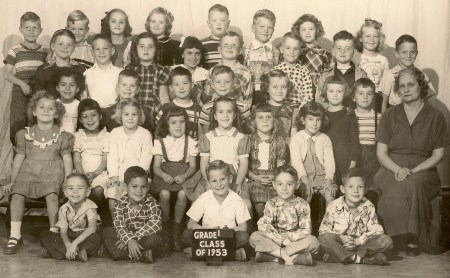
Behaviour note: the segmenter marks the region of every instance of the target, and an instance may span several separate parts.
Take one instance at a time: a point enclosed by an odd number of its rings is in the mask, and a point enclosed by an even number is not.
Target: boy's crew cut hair
[[[75,21],[85,21],[86,27],[89,28],[89,24],[90,22],[88,18],[82,11],[78,10],[74,10],[68,15],[67,20],[67,25],[70,23],[75,23]]]
[[[232,175],[230,168],[230,165],[221,160],[216,160],[209,162],[206,168],[206,173],[209,178],[209,173],[214,170],[221,170],[226,172],[224,173],[228,176]]]
[[[406,34],[404,34],[397,39],[395,43],[395,47],[396,51],[398,51],[401,44],[406,43],[404,42],[414,43],[416,46],[417,49],[417,41],[413,36]]]
[[[168,80],[168,84],[172,84],[174,76],[187,76],[189,80],[189,82],[192,82],[192,76],[191,72],[187,69],[181,66],[177,66],[170,72]]]
[[[263,9],[258,11],[257,11],[253,17],[253,24],[256,24],[257,19],[261,17],[265,18],[269,20],[274,24],[276,23],[276,18],[275,14],[271,11],[267,9]]]
[[[124,176],[124,181],[127,185],[133,180],[131,179],[140,178],[144,178],[146,182],[148,178],[148,173],[142,167],[138,166],[131,166],[125,171]]]
[[[27,21],[29,21],[37,23],[40,25],[41,25],[41,20],[39,16],[35,13],[30,11],[22,15],[20,19],[20,26]]]
[[[220,4],[216,4],[212,6],[211,6],[209,10],[208,11],[208,16],[209,18],[209,14],[213,11],[216,11],[224,13],[228,16],[229,16],[229,12],[227,8],[227,7],[224,6]]]

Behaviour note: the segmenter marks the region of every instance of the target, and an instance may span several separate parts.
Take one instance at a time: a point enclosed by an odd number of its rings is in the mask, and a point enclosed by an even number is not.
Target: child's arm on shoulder
[[[14,158],[12,168],[12,173],[10,183],[6,184],[3,188],[4,193],[10,193],[13,186],[14,186],[15,182],[15,181],[20,170],[22,164],[25,158],[25,155],[20,153],[16,153],[16,155]]]
[[[162,156],[160,155],[155,154],[154,156],[153,163],[153,169],[154,175],[159,177],[164,180],[164,182],[171,184],[174,182],[174,177],[164,172],[161,167],[162,163]]]
[[[5,69],[4,73],[5,79],[14,84],[20,86],[22,90],[25,95],[29,95],[32,93],[31,90],[30,86],[24,81],[20,79],[15,76],[16,72],[16,68],[12,65],[8,63],[5,65]]]

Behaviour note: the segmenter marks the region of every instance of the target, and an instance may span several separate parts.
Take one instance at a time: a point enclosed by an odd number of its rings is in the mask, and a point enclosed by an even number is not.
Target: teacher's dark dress
[[[413,174],[401,182],[396,181],[393,172],[382,167],[377,173],[374,179],[374,186],[379,190],[380,196],[378,206],[378,212],[384,223],[387,235],[394,236],[409,233],[418,236],[420,245],[430,245],[429,232],[431,217],[431,209],[430,200],[434,198],[439,194],[440,186],[440,180],[435,167]],[[449,144],[449,137],[445,120],[441,113],[428,104],[424,105],[410,126],[402,104],[387,109],[382,115],[376,135],[376,141],[388,145],[389,157],[399,166],[412,169],[430,157],[434,149],[443,148]]]

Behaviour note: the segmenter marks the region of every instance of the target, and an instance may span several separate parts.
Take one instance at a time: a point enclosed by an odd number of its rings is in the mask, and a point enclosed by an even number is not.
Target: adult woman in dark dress
[[[428,86],[423,74],[418,68],[409,68],[400,71],[395,82],[395,90],[399,92],[403,102],[385,111],[382,115],[376,135],[377,145],[377,157],[382,166],[374,178],[374,184],[379,194],[378,210],[379,216],[383,219],[386,233],[399,241],[406,240],[406,254],[410,256],[419,255],[419,247],[429,247],[429,232],[431,217],[431,208],[430,201],[439,194],[440,186],[440,180],[435,166],[442,160],[446,147],[450,142],[445,120],[441,113],[424,101]],[[401,245],[396,247],[401,250]]]

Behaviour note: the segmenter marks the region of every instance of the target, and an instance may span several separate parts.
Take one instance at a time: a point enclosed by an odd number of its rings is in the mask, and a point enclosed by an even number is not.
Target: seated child
[[[244,65],[248,67],[252,76],[254,92],[254,103],[256,104],[264,101],[264,94],[260,91],[261,79],[262,75],[278,64],[280,53],[278,49],[270,42],[269,42],[273,34],[276,21],[275,15],[272,11],[265,9],[257,11],[253,17],[253,23],[251,27],[254,37],[250,44],[246,45],[243,50],[244,54]]]
[[[333,201],[328,207],[319,230],[320,235],[318,239],[325,253],[323,258],[324,262],[340,262],[344,264],[359,263],[375,265],[386,265],[387,259],[383,252],[389,251],[393,246],[392,240],[389,236],[384,234],[383,228],[378,222],[374,205],[364,197],[365,186],[362,171],[356,168],[352,168],[347,171],[343,178],[345,184],[340,186],[341,191],[344,195]]]
[[[165,8],[161,7],[157,7],[152,10],[149,14],[146,20],[145,27],[146,30],[158,38],[161,49],[160,56],[159,64],[163,66],[171,66],[176,64],[180,62],[181,58],[180,51],[180,41],[175,40],[170,37],[172,29],[174,18],[173,14]]]
[[[85,174],[88,178],[92,188],[89,199],[93,200],[102,210],[101,204],[105,197],[108,201],[110,216],[113,217],[114,207],[116,196],[116,192],[114,187],[107,187],[108,175],[106,170],[107,166],[107,158],[109,151],[109,133],[104,128],[100,106],[94,99],[83,99],[78,106],[78,119],[79,127],[74,135],[75,139],[73,157],[74,167],[77,173]]]
[[[197,169],[198,144],[195,140],[188,136],[189,132],[187,128],[188,120],[188,116],[185,110],[181,107],[173,106],[164,112],[156,132],[159,140],[155,140],[153,151],[154,158],[153,165],[154,179],[150,189],[152,194],[159,196],[159,200],[163,213],[163,230],[170,230],[171,202],[172,196],[176,197],[173,228],[173,235],[175,252],[182,252],[181,242],[182,222],[186,210],[187,198],[183,188],[189,183],[198,183],[200,176],[194,181],[195,177],[192,178]]]
[[[87,262],[89,256],[96,256],[102,243],[100,235],[96,233],[97,229],[97,205],[92,201],[87,198],[91,190],[89,181],[86,175],[78,173],[72,173],[67,178],[64,188],[64,195],[68,198],[68,202],[62,205],[59,210],[56,226],[60,229],[59,233],[46,230],[42,231],[39,236],[40,241],[43,246],[41,256],[45,258],[51,257],[58,260],[75,260]]]
[[[208,18],[207,23],[209,28],[211,32],[210,36],[201,40],[206,50],[205,57],[205,68],[209,69],[220,62],[222,57],[218,50],[220,39],[228,30],[230,22],[229,17],[229,13],[228,9],[224,6],[220,4],[216,4],[209,8],[208,14]]]
[[[183,67],[179,66],[174,68],[171,72],[169,76],[169,88],[175,93],[175,98],[169,103],[164,104],[158,114],[155,120],[159,121],[163,114],[165,112],[171,108],[176,107],[184,109],[187,113],[189,121],[185,124],[188,131],[191,138],[198,141],[199,134],[203,134],[199,124],[200,115],[202,110],[201,106],[193,101],[191,98],[192,94],[191,94],[194,84],[192,80],[192,76],[190,71]]]
[[[236,95],[232,93],[233,88],[233,84],[235,79],[235,75],[231,68],[227,66],[221,65],[215,65],[211,70],[209,82],[211,87],[214,90],[213,99],[215,99],[204,104],[202,110],[199,121],[200,127],[204,135],[210,130],[211,122],[211,111],[214,104],[216,98],[223,97],[227,97],[235,99],[235,104],[237,105],[241,122],[244,122],[249,119],[251,115],[250,110],[250,105],[246,102],[239,100]]]
[[[147,263],[153,263],[155,257],[163,257],[170,254],[170,248],[167,240],[162,233],[161,222],[161,209],[157,202],[148,192],[148,176],[147,171],[138,166],[132,166],[125,171],[124,178],[126,189],[126,194],[116,203],[113,223],[115,227],[108,227],[104,230],[103,235],[105,242],[105,246],[114,260],[123,260],[130,259],[134,261],[141,261]]]
[[[333,182],[335,167],[335,160],[334,160],[332,143],[329,137],[320,131],[322,126],[326,126],[328,121],[325,111],[318,103],[311,102],[306,104],[300,109],[299,116],[299,126],[304,128],[292,137],[290,145],[290,152],[292,165],[298,173],[298,177],[302,184],[300,189],[301,197],[310,203],[314,193],[320,193],[325,199],[327,205],[334,200],[337,187]]]
[[[115,89],[115,91],[117,94],[117,100],[115,104],[107,108],[103,109],[103,115],[106,128],[108,132],[112,131],[115,128],[120,126],[120,124],[117,120],[118,116],[116,116],[118,110],[119,104],[122,99],[132,98],[136,98],[140,90],[140,86],[138,74],[134,71],[130,69],[125,69],[120,72]],[[142,107],[145,117],[144,122],[142,126],[153,134],[155,130],[156,126],[151,110],[147,107]]]
[[[64,67],[59,70],[56,74],[56,89],[60,96],[58,100],[62,103],[65,109],[65,112],[62,118],[61,127],[64,131],[74,134],[77,127],[78,112],[77,111],[80,101],[75,98],[80,95],[78,94],[84,90],[84,78],[82,74],[76,71],[69,67]]]
[[[361,145],[361,156],[360,167],[364,175],[363,177],[365,181],[366,192],[372,187],[375,174],[380,169],[380,164],[378,161],[376,153],[376,146],[375,135],[380,117],[381,115],[374,110],[375,85],[369,78],[361,78],[355,82],[352,92],[356,104],[355,115],[358,121],[359,141]],[[370,200],[375,204],[374,200]]]
[[[346,81],[349,87],[352,88],[354,83],[361,78],[367,77],[367,74],[361,68],[356,66],[352,61],[352,59],[355,53],[355,40],[352,34],[344,30],[337,33],[333,36],[333,46],[332,53],[335,60],[335,65],[324,70],[324,72],[320,76],[317,87],[315,97],[315,101],[319,103],[326,108],[328,103],[321,97],[321,91],[325,81],[327,77],[331,76],[338,75],[342,76]]]
[[[397,39],[395,44],[396,50],[395,54],[398,60],[398,64],[386,72],[381,80],[379,85],[379,89],[383,95],[382,112],[383,112],[390,106],[400,104],[402,100],[398,91],[395,91],[394,87],[395,79],[399,71],[405,68],[414,67],[414,63],[416,59],[418,54],[417,43],[416,39],[410,35],[405,34],[401,36]],[[436,93],[435,90],[430,82],[428,82],[428,91],[426,97],[427,98],[433,97]],[[430,79],[423,72],[427,81]]]
[[[263,217],[258,220],[258,230],[251,235],[250,240],[251,246],[255,248],[256,254],[255,259],[256,263],[273,261],[289,265],[302,265],[313,266],[312,254],[318,253],[319,243],[315,237],[311,235],[311,229],[310,208],[307,202],[293,194],[298,187],[298,175],[295,169],[289,165],[284,165],[277,168],[275,172],[275,177],[273,181],[273,186],[278,195],[266,203]]]
[[[212,81],[212,73],[215,67],[222,65],[230,67],[234,73],[233,92],[237,100],[243,101],[249,105],[252,105],[253,93],[253,88],[251,72],[242,64],[238,60],[239,55],[242,51],[243,44],[243,40],[241,36],[234,32],[230,31],[221,37],[218,49],[223,59],[216,65],[210,69],[208,78],[209,84],[207,85],[211,85]],[[208,97],[214,99],[213,95],[217,92],[210,86],[207,86],[206,93]]]
[[[233,180],[233,176],[231,172],[228,164],[220,160],[216,160],[209,163],[206,172],[210,189],[198,197],[186,214],[190,218],[188,222],[187,227],[183,234],[183,239],[184,243],[190,246],[192,245],[192,234],[194,229],[221,229],[225,227],[236,230],[236,261],[240,261],[244,262],[248,259],[244,248],[248,245],[249,236],[247,232],[247,221],[251,218],[247,208],[241,197],[231,190],[229,188]],[[202,219],[201,226],[198,222]]]
[[[205,48],[200,41],[195,37],[189,36],[184,39],[181,48],[181,52],[183,60],[183,64],[173,65],[172,70],[178,67],[183,67],[187,69],[191,72],[193,86],[191,95],[191,99],[196,103],[200,105],[207,102],[207,99],[205,93],[205,87],[207,82],[208,74],[208,70],[204,69],[203,67],[205,60]]]
[[[13,84],[11,95],[10,114],[10,139],[13,145],[15,145],[15,137],[17,132],[26,127],[28,122],[27,107],[31,95],[34,91],[34,81],[33,77],[37,68],[46,62],[47,56],[50,51],[38,43],[37,40],[42,31],[40,17],[33,12],[26,12],[20,19],[20,25],[19,30],[25,40],[20,44],[12,46],[7,55],[3,61],[5,65],[4,78]]]
[[[258,219],[262,217],[265,204],[269,200],[276,196],[276,192],[272,185],[275,169],[289,162],[289,152],[287,140],[278,134],[280,127],[276,122],[275,117],[275,113],[270,105],[263,103],[259,103],[255,108],[252,114],[254,132],[249,137],[250,150],[249,159],[249,188],[251,199],[254,205]]]
[[[75,47],[74,51],[71,56],[71,58],[87,69],[93,66],[95,59],[92,51],[92,47],[86,40],[86,36],[89,31],[89,20],[87,16],[83,12],[79,10],[74,10],[68,15],[67,20],[66,28],[75,34]]]
[[[88,69],[84,74],[86,79],[86,97],[91,98],[97,101],[102,109],[104,109],[114,105],[117,98],[117,94],[115,91],[115,87],[117,83],[119,73],[122,69],[113,65],[112,60],[112,56],[115,52],[115,50],[110,37],[100,34],[94,36],[92,40],[92,46],[95,59],[95,63],[92,68]]]
[[[275,69],[283,71],[288,77],[290,81],[293,85],[293,89],[288,94],[285,101],[288,104],[301,106],[310,101],[314,100],[313,85],[311,77],[308,69],[298,63],[301,48],[303,44],[301,39],[298,35],[291,32],[288,32],[283,36],[280,49],[284,59],[276,66],[273,68]]]

